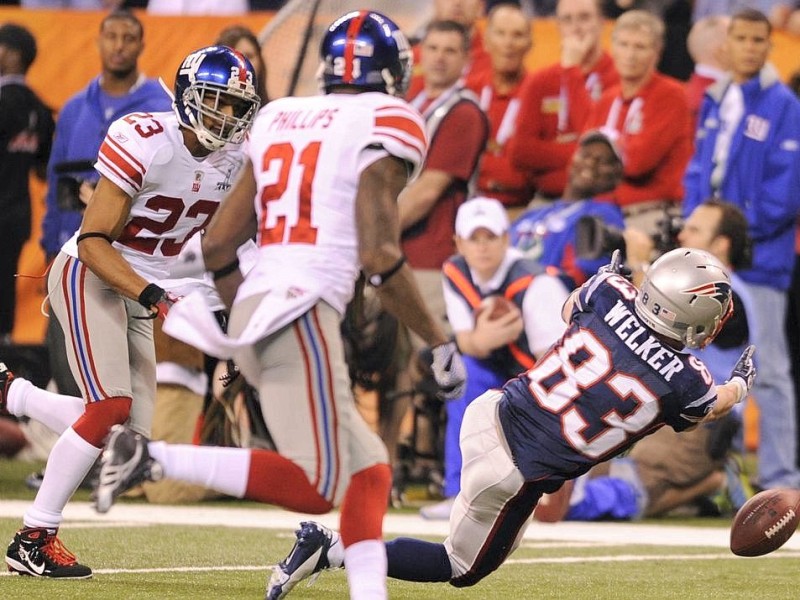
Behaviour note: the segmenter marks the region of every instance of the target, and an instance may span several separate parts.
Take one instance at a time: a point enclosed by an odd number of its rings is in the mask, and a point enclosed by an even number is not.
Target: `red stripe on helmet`
[[[235,49],[231,49],[234,55],[239,63],[239,72],[238,76],[240,82],[245,83],[247,82],[247,77],[248,71],[246,66],[247,64],[246,57],[241,53]]]
[[[353,63],[355,48],[356,37],[369,13],[369,11],[363,10],[359,12],[358,16],[351,21],[346,32],[346,43],[344,52],[345,64],[345,71],[343,77],[343,83],[352,83],[353,79]]]

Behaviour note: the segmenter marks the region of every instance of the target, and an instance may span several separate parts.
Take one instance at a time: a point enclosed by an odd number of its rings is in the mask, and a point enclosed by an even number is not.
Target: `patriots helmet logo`
[[[691,305],[694,301],[695,297],[708,297],[717,300],[723,308],[732,296],[732,291],[730,283],[725,281],[716,281],[714,282],[705,283],[695,287],[681,290],[681,293],[695,296],[689,302]]]

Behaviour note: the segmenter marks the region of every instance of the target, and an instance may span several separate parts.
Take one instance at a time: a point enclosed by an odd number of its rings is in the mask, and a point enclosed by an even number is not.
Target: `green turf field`
[[[704,526],[696,532],[716,538],[724,535],[729,521],[723,519],[669,520],[631,524],[594,526],[610,539],[615,531],[641,532],[639,540],[626,543],[596,541],[582,542],[559,540],[561,533],[574,532],[575,524],[538,526],[547,539],[527,539],[505,566],[475,587],[459,590],[444,584],[417,584],[389,581],[391,599],[470,598],[639,599],[643,598],[710,599],[792,599],[800,597],[800,551],[797,546],[757,559],[737,558],[717,542],[712,546],[693,544],[666,546],[648,543],[688,525]],[[108,599],[262,599],[269,566],[284,556],[294,540],[290,527],[269,530],[261,521],[265,513],[253,504],[228,501],[201,505],[228,516],[235,525],[252,514],[253,526],[146,524],[147,518],[126,522],[126,508],[156,517],[160,508],[126,500],[102,519],[69,517],[60,534],[65,544],[96,572],[92,580],[65,582],[0,575],[0,598]],[[31,500],[33,495],[18,482],[32,467],[0,461],[0,507],[18,509],[10,500]],[[302,584],[289,596],[293,598],[347,598],[346,579],[343,571],[324,573],[311,588]],[[0,519],[0,534],[9,540],[20,520],[9,516]],[[77,500],[86,500],[86,493],[80,492]],[[440,534],[428,539],[440,540]]]

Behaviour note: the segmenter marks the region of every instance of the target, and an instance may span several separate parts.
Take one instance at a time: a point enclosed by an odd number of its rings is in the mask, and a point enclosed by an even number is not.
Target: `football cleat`
[[[8,547],[6,555],[6,561],[9,571],[29,576],[40,577],[83,579],[92,577],[92,572],[90,568],[78,563],[75,556],[69,551],[57,537],[57,530],[44,528],[23,528],[16,533]]]
[[[301,581],[311,576],[308,585],[311,585],[322,570],[331,568],[328,558],[330,548],[341,542],[339,534],[315,522],[308,522],[300,523],[301,528],[295,531],[296,541],[292,549],[285,559],[277,564],[273,569],[271,577],[268,583],[265,600],[277,600],[283,598]]]
[[[115,425],[112,429],[107,443],[100,460],[100,470],[94,496],[96,510],[101,513],[107,512],[119,496],[126,491],[146,481],[157,481],[163,478],[163,470],[160,464],[150,457],[147,446],[148,442],[147,438],[122,425]]]
[[[0,414],[7,413],[7,397],[11,384],[15,377],[13,373],[8,368],[4,363],[0,362]]]

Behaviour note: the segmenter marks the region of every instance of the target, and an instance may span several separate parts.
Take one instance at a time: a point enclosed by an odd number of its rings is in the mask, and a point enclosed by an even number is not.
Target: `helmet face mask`
[[[363,10],[345,14],[329,26],[320,46],[321,63],[318,75],[325,94],[339,87],[348,87],[362,91],[376,91],[400,97],[406,90],[410,81],[412,54],[409,42],[396,24],[380,13]]]
[[[695,249],[679,248],[665,254],[652,264],[642,284],[635,305],[636,314],[649,327],[658,333],[691,348],[701,348],[712,342],[733,311],[732,293],[729,274],[723,265],[709,253]]]
[[[229,143],[238,144],[242,142],[260,106],[260,99],[256,92],[256,76],[253,66],[243,55],[225,46],[213,46],[196,51],[185,58],[176,76],[174,110],[181,123],[196,134],[201,144],[210,151],[218,150]]]

